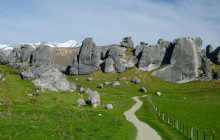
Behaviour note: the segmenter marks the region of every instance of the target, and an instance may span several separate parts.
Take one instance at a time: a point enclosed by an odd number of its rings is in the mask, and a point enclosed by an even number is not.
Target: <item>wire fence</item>
[[[215,140],[216,138],[216,134],[214,132],[202,131],[197,128],[194,128],[194,127],[187,124],[183,122],[181,122],[177,120],[176,119],[171,117],[160,110],[158,108],[151,99],[149,95],[147,95],[147,97],[149,101],[152,105],[159,117],[164,122],[174,129],[178,131],[188,138],[188,139],[193,140]]]

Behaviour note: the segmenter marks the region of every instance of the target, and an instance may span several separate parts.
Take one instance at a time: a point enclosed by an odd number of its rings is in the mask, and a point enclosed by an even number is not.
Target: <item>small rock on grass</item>
[[[161,92],[157,92],[156,94],[157,96],[161,96],[163,94]]]
[[[88,77],[87,80],[88,81],[92,81],[94,79],[92,77]]]
[[[33,94],[27,94],[27,96],[33,96]]]
[[[108,104],[104,106],[106,107],[104,108],[109,109],[113,109],[113,105],[112,104]]]
[[[80,106],[86,105],[86,102],[82,99],[78,99],[77,101],[77,105]]]
[[[145,87],[141,87],[140,91],[143,92],[147,92],[146,88]]]
[[[99,84],[98,88],[103,88],[103,84]]]

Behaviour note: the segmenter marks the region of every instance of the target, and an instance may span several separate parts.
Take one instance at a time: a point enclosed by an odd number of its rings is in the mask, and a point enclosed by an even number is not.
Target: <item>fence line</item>
[[[199,135],[199,131],[200,130],[196,129],[196,132],[194,136],[194,130],[192,126],[190,128],[189,126],[185,124],[185,126],[186,127],[184,129],[184,123],[178,122],[180,121],[173,119],[175,118],[170,118],[169,116],[164,114],[155,104],[151,99],[149,95],[147,95],[147,97],[149,101],[152,105],[154,109],[158,115],[160,119],[166,123],[174,129],[178,131],[189,139],[194,140],[192,139],[196,138],[196,140],[199,140]],[[200,137],[201,138],[206,139],[206,131],[203,132],[203,134],[202,134],[202,130],[200,134],[202,135],[204,135]],[[214,131],[211,136],[211,139],[214,140],[215,138],[215,136]],[[185,133],[185,129],[186,128],[186,131]]]

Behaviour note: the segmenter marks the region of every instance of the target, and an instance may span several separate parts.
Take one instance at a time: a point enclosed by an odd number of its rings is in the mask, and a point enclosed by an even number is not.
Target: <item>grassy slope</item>
[[[34,139],[60,139],[64,138],[81,139],[134,139],[136,135],[136,129],[132,124],[126,121],[123,112],[131,107],[135,103],[130,97],[142,95],[144,94],[137,91],[143,86],[147,88],[148,93],[154,93],[160,90],[164,95],[160,98],[152,95],[152,98],[161,110],[170,114],[179,109],[170,104],[168,99],[177,99],[177,104],[185,106],[182,102],[183,96],[187,98],[188,103],[192,103],[196,100],[200,101],[200,104],[209,103],[215,105],[204,109],[207,109],[205,116],[209,116],[210,108],[215,108],[219,105],[220,97],[218,92],[220,87],[218,81],[214,81],[213,83],[199,82],[194,82],[181,85],[169,83],[154,77],[147,73],[134,68],[129,69],[121,74],[104,74],[100,71],[96,72],[96,75],[72,76],[68,76],[69,81],[73,81],[77,84],[83,85],[83,87],[98,91],[101,96],[101,106],[94,110],[91,106],[77,107],[75,103],[78,98],[80,98],[77,92],[72,93],[64,92],[57,93],[46,90],[45,94],[40,92],[40,96],[29,97],[25,94],[32,93],[35,91],[30,81],[21,80],[18,75],[8,74],[12,69],[8,68],[5,66],[0,66],[1,71],[8,71],[7,76],[7,82],[0,85],[0,101],[3,105],[0,108],[0,137],[3,139],[13,138]],[[185,139],[174,130],[169,128],[166,124],[161,123],[159,119],[155,118],[156,116],[149,104],[144,98],[144,106],[137,113],[138,117],[151,125],[162,135],[164,139]],[[121,81],[121,85],[114,87],[106,86],[102,89],[98,89],[97,86],[102,82],[118,80],[122,77],[128,77],[128,79]],[[140,78],[142,82],[138,85],[135,85],[129,82],[128,86],[122,83],[126,81],[130,81],[131,77],[135,75]],[[114,104],[114,110],[108,110],[104,109],[104,105],[108,103]],[[220,111],[216,109],[217,113],[212,115],[216,117],[215,120],[219,122],[218,114]],[[93,77],[93,81],[85,81],[89,76]],[[215,127],[212,125],[218,126],[213,123],[211,123],[209,127]],[[184,118],[188,111],[181,116]],[[188,112],[195,115],[197,112]],[[84,98],[86,99],[88,95],[84,94]],[[76,78],[80,79],[77,81],[73,80]],[[101,118],[98,114],[102,114]],[[210,122],[214,120],[207,120]],[[161,104],[166,103],[167,100],[167,104]],[[151,114],[150,116],[146,114]]]

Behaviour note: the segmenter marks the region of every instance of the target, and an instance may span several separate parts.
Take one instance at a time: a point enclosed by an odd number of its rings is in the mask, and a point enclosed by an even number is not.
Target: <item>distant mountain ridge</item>
[[[18,47],[23,44],[27,44],[32,46],[34,50],[35,49],[41,44],[44,44],[50,46],[52,48],[71,48],[80,47],[81,45],[81,43],[74,40],[69,40],[69,41],[61,43],[49,42],[44,42],[46,41],[35,43],[23,43],[15,45],[8,45],[0,44],[0,52],[3,52],[6,56],[10,54],[9,53],[15,48]]]

